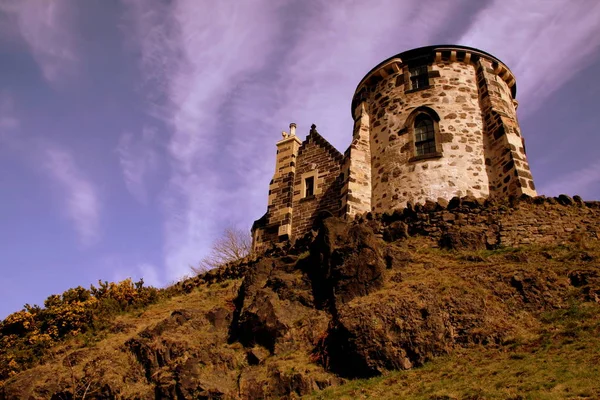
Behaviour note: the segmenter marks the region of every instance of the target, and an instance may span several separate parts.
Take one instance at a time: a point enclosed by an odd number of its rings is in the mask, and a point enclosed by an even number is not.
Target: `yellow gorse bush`
[[[117,313],[145,306],[158,300],[160,293],[159,289],[144,286],[143,279],[135,283],[129,278],[117,283],[99,281],[98,287],[91,285],[89,290],[80,286],[69,289],[61,295],[51,295],[44,302],[44,307],[25,305],[23,310],[13,313],[0,322],[0,382],[37,360],[45,354],[45,350],[64,338],[103,328],[108,324],[111,316]]]

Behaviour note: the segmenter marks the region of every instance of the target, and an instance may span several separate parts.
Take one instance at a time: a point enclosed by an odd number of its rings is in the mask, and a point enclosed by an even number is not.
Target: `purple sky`
[[[520,121],[539,194],[579,194],[586,199],[600,199],[600,111],[600,3],[596,0],[459,0],[449,1],[393,0],[346,1],[270,0],[0,0],[0,319],[28,303],[41,304],[48,295],[103,280],[143,277],[148,284],[163,285],[189,273],[227,223],[246,229],[266,211],[267,193],[275,162],[275,143],[292,120],[303,139],[312,123],[341,152],[348,146],[353,131],[349,105],[356,85],[375,64],[399,52],[424,45],[454,43],[479,48],[501,58],[517,76]]]

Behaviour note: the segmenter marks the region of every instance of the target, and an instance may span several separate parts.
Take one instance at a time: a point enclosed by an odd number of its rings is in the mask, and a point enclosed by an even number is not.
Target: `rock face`
[[[316,234],[287,248],[275,247],[259,258],[211,272],[182,284],[187,294],[147,310],[141,317],[130,316],[115,322],[115,333],[88,347],[69,344],[54,353],[54,360],[12,377],[0,385],[0,399],[82,398],[101,399],[133,398],[231,399],[295,398],[339,383],[348,378],[375,376],[388,370],[413,368],[462,346],[501,346],[534,329],[540,312],[566,307],[574,296],[586,301],[600,302],[600,281],[599,252],[592,249],[571,251],[560,258],[548,250],[500,252],[489,261],[476,250],[489,248],[490,233],[456,223],[454,230],[434,231],[436,244],[455,250],[431,249],[431,240],[418,236],[429,233],[413,222],[426,213],[433,213],[443,221],[446,210],[434,204],[427,209],[414,209],[380,218],[371,214],[350,223],[332,217],[321,221]],[[465,202],[453,205],[453,210],[470,208],[479,211],[482,204]]]
[[[374,233],[368,226],[360,225],[350,225],[339,219],[331,218],[324,221],[317,237],[311,248],[312,278],[314,285],[320,285],[324,292],[325,300],[331,307],[333,314],[342,305],[359,296],[364,296],[382,287],[385,265],[382,255],[382,249],[375,237]]]

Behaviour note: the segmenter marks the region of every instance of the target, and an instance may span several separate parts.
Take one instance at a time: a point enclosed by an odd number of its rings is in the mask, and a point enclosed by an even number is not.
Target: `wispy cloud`
[[[27,0],[5,0],[0,5],[0,11],[6,13],[14,18],[19,33],[26,42],[32,54],[39,66],[45,79],[52,83],[56,83],[66,74],[71,71],[77,60],[77,56],[75,52],[75,39],[70,28],[72,24],[75,3],[67,0],[49,0],[45,1]]]
[[[271,1],[240,2],[234,3],[222,2],[206,7],[195,1],[181,0],[170,3],[130,0],[125,2],[129,9],[130,26],[135,28],[137,41],[142,54],[141,65],[149,87],[150,112],[167,123],[172,130],[168,145],[171,171],[170,185],[164,200],[167,219],[165,223],[165,256],[169,279],[174,279],[189,272],[189,265],[194,265],[206,251],[215,232],[224,204],[231,204],[232,193],[227,191],[214,165],[223,155],[217,128],[221,109],[240,83],[264,66],[278,29],[277,6]]]
[[[376,0],[367,2],[321,1],[315,2],[313,13],[295,21],[302,32],[294,46],[284,53],[279,81],[275,83],[280,95],[279,107],[271,120],[281,126],[291,118],[303,124],[306,133],[311,122],[315,122],[328,138],[342,150],[351,141],[353,120],[351,115],[350,104],[355,88],[364,75],[379,62],[399,52],[415,47],[429,45],[439,31],[445,27],[443,23],[445,17],[466,2],[408,1]],[[250,91],[245,103],[239,104],[245,109],[256,109],[251,100],[256,94]]]
[[[96,189],[90,180],[85,177],[79,166],[77,166],[71,154],[64,149],[53,146],[45,149],[45,161],[44,165],[50,177],[54,180],[61,190],[65,203],[66,214],[71,220],[79,236],[80,240],[83,245],[90,245],[97,241],[99,237],[100,221],[100,203]]]
[[[147,186],[148,182],[158,167],[158,156],[156,148],[156,131],[151,128],[145,127],[142,131],[141,135],[136,136],[130,132],[126,132],[122,134],[119,140],[117,151],[121,168],[127,189],[141,204],[146,204],[148,196]]]
[[[544,185],[538,189],[538,193],[551,196],[556,196],[560,194],[564,194],[573,195],[578,194],[584,197],[589,196],[597,195],[597,189],[600,184],[600,161],[595,161],[580,169],[560,176]]]
[[[19,127],[20,122],[17,118],[12,97],[6,92],[2,91],[0,94],[0,136],[4,132],[12,131]]]
[[[521,111],[530,112],[543,103],[542,101],[592,63],[600,45],[600,3],[595,0],[567,1],[557,0],[496,0],[480,12],[473,21],[470,28],[460,40],[460,43],[483,49],[501,58],[515,74],[517,79],[518,97],[522,105]]]

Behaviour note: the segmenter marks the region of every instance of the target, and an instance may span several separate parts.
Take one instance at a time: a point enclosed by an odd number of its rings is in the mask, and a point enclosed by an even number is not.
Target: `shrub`
[[[48,348],[65,338],[79,335],[86,332],[92,332],[110,326],[110,320],[116,314],[141,308],[158,301],[161,296],[161,290],[145,286],[143,280],[134,283],[130,278],[117,283],[99,281],[98,287],[91,285],[89,290],[80,286],[69,289],[61,295],[51,295],[44,302],[44,307],[25,305],[23,310],[11,314],[0,322],[0,381],[5,379],[43,358]]]

